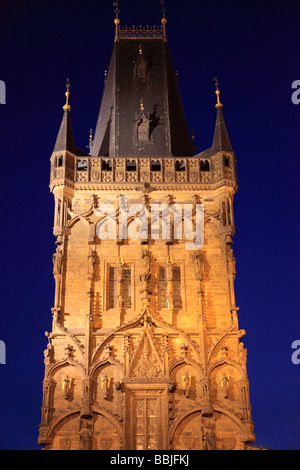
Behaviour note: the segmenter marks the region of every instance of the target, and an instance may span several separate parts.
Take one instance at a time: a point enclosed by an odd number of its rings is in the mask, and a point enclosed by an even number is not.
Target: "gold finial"
[[[217,79],[218,78],[214,78],[216,90],[215,94],[217,95],[217,104],[214,106],[217,108],[224,106],[220,103],[220,99],[219,97],[220,93],[219,88],[219,83]]]
[[[162,5],[162,17],[161,22],[163,26],[163,34],[165,40],[166,38],[166,26],[167,20],[165,15],[166,13],[165,3],[164,0],[160,0],[160,4]]]
[[[172,266],[174,263],[174,261],[171,255],[169,254],[166,261],[166,264],[169,265],[171,264]]]
[[[113,6],[115,7],[115,11],[114,9],[115,15],[116,15],[114,20],[115,26],[115,40],[119,39],[118,38],[119,26],[120,22],[119,15],[120,10],[119,9],[118,1],[114,1],[116,2],[113,2]]]
[[[124,265],[124,261],[121,255],[120,257],[119,255],[117,263],[119,266],[119,264],[123,266]]]
[[[140,100],[140,111],[143,112],[144,112],[144,102],[142,97]]]
[[[87,146],[89,149],[90,151],[92,147],[93,129],[91,128],[90,128],[89,135],[89,145]]]
[[[70,93],[69,91],[70,85],[69,78],[67,78],[67,82],[66,86],[67,90],[65,94],[66,98],[66,103],[63,107],[64,110],[69,110],[70,112],[71,108],[69,104],[69,97]]]
[[[140,43],[138,47],[139,49],[139,55],[142,55],[143,53],[142,49],[142,45]]]

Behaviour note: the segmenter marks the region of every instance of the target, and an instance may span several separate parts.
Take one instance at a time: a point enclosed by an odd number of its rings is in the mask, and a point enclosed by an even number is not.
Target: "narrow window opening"
[[[162,308],[167,308],[167,277],[166,268],[162,267],[159,267],[159,307]]]
[[[126,171],[136,171],[137,167],[136,169],[136,161],[134,160],[127,160],[126,165]]]
[[[149,121],[143,114],[138,121],[137,124],[137,137],[138,141],[143,142],[149,142]]]
[[[151,171],[161,171],[161,162],[158,160],[152,160],[151,163]]]
[[[102,160],[102,171],[112,171],[112,161],[110,160]]]
[[[224,166],[226,167],[230,167],[230,157],[228,156],[224,156]]]
[[[181,271],[180,267],[173,267],[173,299],[174,307],[181,310],[182,306],[181,287]]]
[[[207,160],[203,161],[202,159],[200,162],[200,170],[204,172],[209,171],[210,169],[209,161]]]
[[[58,156],[57,159],[56,163],[56,167],[62,167],[63,165],[63,156]]]
[[[131,268],[123,268],[123,304],[125,309],[130,309],[131,307]]]
[[[87,160],[78,160],[77,163],[77,171],[87,171]]]
[[[109,267],[109,276],[108,297],[108,308],[110,309],[117,308],[117,268],[115,267]]]
[[[183,160],[176,160],[175,165],[175,171],[185,171],[186,167],[185,165],[185,161]]]

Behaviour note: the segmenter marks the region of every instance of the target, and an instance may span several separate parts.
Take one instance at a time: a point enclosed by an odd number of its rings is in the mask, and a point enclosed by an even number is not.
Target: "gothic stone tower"
[[[54,227],[56,250],[53,256],[53,271],[55,282],[52,332],[45,332],[49,342],[45,352],[45,371],[39,444],[48,449],[131,449],[191,450],[198,449],[246,449],[254,439],[246,364],[246,352],[242,340],[246,331],[239,329],[234,287],[235,261],[232,246],[234,232],[233,198],[237,189],[236,158],[227,133],[217,85],[216,123],[212,146],[196,156],[187,127],[166,38],[166,19],[163,14],[162,27],[133,28],[121,27],[117,16],[115,41],[107,74],[100,111],[89,154],[76,147],[71,128],[68,84],[62,121],[51,158],[50,188],[55,200]],[[171,207],[204,204],[204,242],[201,248],[187,249],[185,235],[176,239],[174,221],[171,217],[167,238],[160,237],[165,219],[162,215],[156,220],[156,230],[138,224],[140,208],[147,208],[152,217],[151,206],[164,203]],[[119,227],[124,214],[119,205],[121,195],[127,204],[126,237],[120,236]],[[114,226],[116,236],[110,236]]]

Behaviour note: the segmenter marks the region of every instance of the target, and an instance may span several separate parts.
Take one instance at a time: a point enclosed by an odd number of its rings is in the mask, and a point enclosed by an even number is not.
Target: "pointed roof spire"
[[[217,110],[216,120],[214,134],[212,146],[199,154],[203,158],[209,157],[219,152],[230,152],[234,153],[230,140],[226,126],[224,118],[222,109],[223,105],[220,101],[220,97],[219,83],[217,79],[218,78],[214,78],[216,89],[215,93],[217,97],[217,102],[215,106]]]
[[[70,83],[68,77],[66,86],[67,90],[65,94],[66,98],[66,102],[63,108],[64,111],[59,131],[57,137],[55,145],[53,150],[54,152],[58,151],[62,151],[66,150],[74,154],[78,154],[78,150],[75,145],[74,141],[72,128],[70,116],[70,112],[71,108],[69,104],[69,99],[70,91],[69,93]]]
[[[220,101],[220,97],[219,83],[217,79],[218,78],[214,78],[216,89],[217,103],[215,106],[217,110],[216,124],[215,127],[213,142],[211,149],[215,153],[219,151],[226,151],[233,152],[233,151],[227,130],[225,123],[222,108],[224,107]]]

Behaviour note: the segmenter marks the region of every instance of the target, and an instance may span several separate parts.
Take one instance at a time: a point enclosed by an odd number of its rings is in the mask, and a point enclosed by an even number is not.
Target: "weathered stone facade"
[[[193,157],[129,157],[88,155],[76,149],[72,140],[69,108],[65,107],[59,138],[51,158],[50,188],[55,199],[54,232],[57,241],[53,261],[55,289],[52,332],[47,334],[48,345],[45,351],[45,372],[39,442],[44,448],[56,450],[178,449],[246,449],[254,439],[246,364],[247,353],[242,341],[246,331],[239,329],[238,314],[234,292],[235,260],[232,248],[234,230],[233,199],[237,189],[236,158],[231,146],[223,145],[225,124],[219,103],[213,148]],[[116,208],[116,228],[120,221],[119,196],[126,196],[128,205],[141,204],[151,212],[151,204],[189,204],[194,208],[200,203],[204,205],[204,243],[202,249],[186,250],[186,238],[175,239],[172,223],[169,238],[153,237],[150,226],[147,237],[103,238],[109,219],[99,212],[99,207],[109,203]],[[136,219],[131,215],[127,225]],[[219,147],[215,144],[220,136]]]

